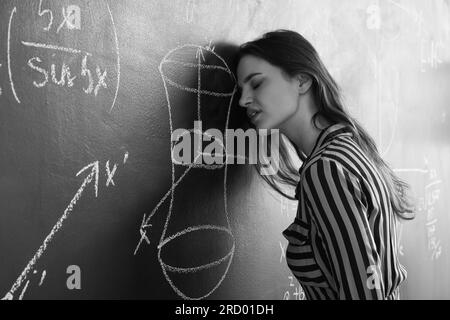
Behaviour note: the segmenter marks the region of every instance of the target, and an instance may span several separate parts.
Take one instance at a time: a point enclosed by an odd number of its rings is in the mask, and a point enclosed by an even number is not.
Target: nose
[[[252,104],[252,98],[250,94],[249,94],[243,90],[241,93],[240,99],[239,100],[239,104],[241,107],[245,107],[245,108]]]

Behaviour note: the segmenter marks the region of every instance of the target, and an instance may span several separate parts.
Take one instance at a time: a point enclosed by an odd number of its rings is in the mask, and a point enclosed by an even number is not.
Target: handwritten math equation
[[[366,26],[368,30],[374,30],[379,32],[383,40],[393,42],[397,41],[403,36],[400,25],[400,19],[403,13],[404,20],[412,25],[413,29],[405,29],[408,33],[412,33],[418,40],[420,67],[421,72],[425,72],[429,69],[437,69],[439,65],[443,63],[447,50],[446,44],[448,39],[448,32],[446,37],[442,37],[431,35],[434,31],[432,26],[434,21],[430,21],[423,9],[414,7],[414,4],[408,5],[396,0],[389,0],[382,4],[371,4],[366,9],[367,18],[366,21]],[[443,27],[446,29],[450,28],[450,22],[445,17],[444,6],[442,11],[438,14],[437,19],[442,19],[446,25]],[[442,5],[439,2],[434,4],[438,7]],[[399,14],[395,17],[393,13]]]
[[[83,30],[83,8],[73,4],[62,6],[60,12],[50,8],[47,1],[40,0],[38,6],[27,6],[26,8],[14,7],[9,14],[6,51],[6,64],[0,60],[0,72],[8,71],[9,88],[17,103],[21,104],[23,93],[28,91],[27,85],[40,89],[52,86],[56,88],[69,89],[95,98],[104,91],[114,86],[107,66],[102,63],[102,57],[83,49],[62,45],[54,39],[68,39],[72,42],[81,42],[82,34],[92,32],[88,30]],[[114,107],[120,79],[120,59],[118,49],[118,42],[113,19],[108,5],[105,1],[105,9],[110,15],[115,38],[116,46],[114,54],[117,58],[117,64],[113,74],[117,74],[116,94],[110,110]],[[28,16],[32,9],[31,17],[37,28],[28,34],[21,33],[20,30],[25,29],[20,24],[23,19],[20,14]],[[34,35],[46,41],[26,38]],[[0,85],[0,96],[7,90]],[[19,53],[26,52],[26,57],[24,61],[20,61],[24,55]],[[27,72],[27,76],[19,76],[18,73]],[[62,31],[67,32],[61,37]]]
[[[440,205],[442,180],[439,176],[437,169],[431,167],[427,158],[424,158],[425,169],[395,169],[396,172],[406,172],[418,174],[422,176],[424,180],[424,186],[420,195],[416,197],[415,209],[416,213],[416,217],[420,217],[425,216],[426,239],[427,243],[427,249],[431,260],[437,260],[443,252],[443,244],[438,234],[439,218],[437,212],[439,209],[438,205]],[[400,254],[404,256],[403,247],[401,242],[403,231],[401,223],[399,226],[399,244]]]
[[[304,292],[300,284],[299,283],[293,276],[289,275],[290,276],[287,276],[288,281],[286,283],[287,288],[285,290],[283,294],[283,300],[306,300],[306,297]],[[282,263],[286,264],[286,253],[285,255],[286,249],[286,245],[283,245],[283,242],[279,242],[281,253],[280,260],[280,264]]]
[[[436,214],[436,205],[439,200],[441,195],[441,191],[440,187],[442,183],[438,178],[436,171],[437,170],[431,169],[428,174],[428,182],[425,188],[425,194],[418,199],[418,211],[426,214],[427,243],[428,251],[432,260],[437,260],[442,253],[442,246],[441,241],[436,234],[437,228],[439,222],[438,218]]]

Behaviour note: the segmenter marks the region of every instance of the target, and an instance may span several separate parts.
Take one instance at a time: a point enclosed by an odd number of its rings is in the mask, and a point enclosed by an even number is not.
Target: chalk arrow
[[[202,48],[198,48],[196,53],[196,57],[199,61],[200,63],[200,56],[203,61],[204,63],[205,59],[205,58],[203,54]]]
[[[98,192],[99,161],[96,161],[82,168],[76,175],[77,176],[86,171],[90,169],[91,170],[88,176],[84,180],[81,186],[78,190],[75,195],[72,199],[61,217],[54,226],[37,251],[33,257],[29,262],[16,281],[13,285],[9,292],[1,300],[12,300],[15,292],[21,285],[26,279],[29,273],[33,267],[45,251],[47,247],[52,240],[54,236],[60,229],[65,221],[72,211],[77,202],[80,198],[85,188],[94,180],[95,196],[97,198]]]

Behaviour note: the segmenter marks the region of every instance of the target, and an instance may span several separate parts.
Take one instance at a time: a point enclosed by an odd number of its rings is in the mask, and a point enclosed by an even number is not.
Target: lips
[[[253,120],[253,118],[257,116],[260,112],[261,111],[255,110],[247,110],[247,116],[251,119],[249,120]]]

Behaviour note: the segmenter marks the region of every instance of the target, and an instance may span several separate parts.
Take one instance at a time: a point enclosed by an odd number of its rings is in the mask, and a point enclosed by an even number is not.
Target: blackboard
[[[171,160],[171,132],[177,128],[192,129],[194,121],[201,119],[204,128],[246,128],[245,113],[237,106],[232,61],[236,46],[273,29],[284,28],[298,31],[313,43],[344,92],[347,107],[374,137],[382,154],[410,187],[417,206],[416,219],[400,226],[401,260],[409,274],[400,292],[403,299],[450,299],[449,217],[450,165],[450,132],[448,102],[450,98],[450,8],[447,0],[421,1],[331,1],[249,1],[157,1],[7,0],[0,3],[0,295],[5,298],[32,299],[304,299],[304,293],[287,268],[284,254],[287,244],[281,233],[294,219],[297,205],[268,188],[250,165],[192,166],[174,165]]]

